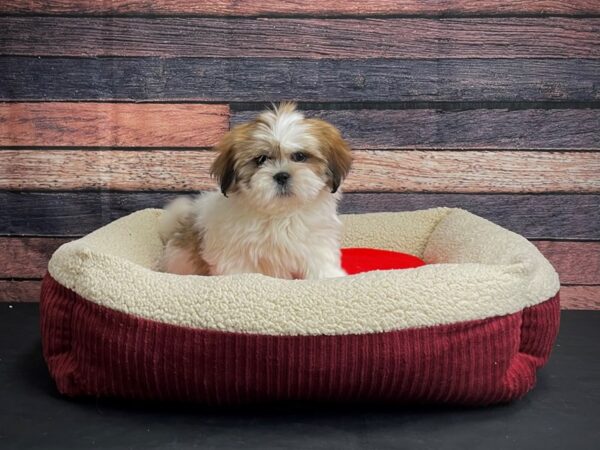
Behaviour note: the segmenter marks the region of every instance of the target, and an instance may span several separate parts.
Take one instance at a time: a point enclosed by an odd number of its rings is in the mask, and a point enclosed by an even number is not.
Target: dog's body
[[[255,121],[236,127],[224,137],[217,147],[218,154],[211,171],[220,182],[221,192],[213,192],[201,195],[195,199],[180,198],[169,206],[162,219],[161,234],[165,244],[165,251],[159,267],[163,271],[181,274],[220,275],[243,273],[260,273],[274,277],[292,279],[313,279],[344,276],[340,261],[340,244],[342,225],[337,215],[338,187],[350,168],[351,158],[349,149],[335,128],[320,120],[306,119],[296,111],[294,104],[284,104],[274,110],[262,113]]]

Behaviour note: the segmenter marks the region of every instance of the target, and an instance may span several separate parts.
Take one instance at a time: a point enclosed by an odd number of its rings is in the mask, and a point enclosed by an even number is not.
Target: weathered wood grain
[[[600,59],[475,59],[406,60],[396,59],[346,60],[317,59],[311,60],[276,58],[239,58],[227,59],[205,58],[59,58],[3,57],[0,61],[0,100],[170,100],[179,99],[218,102],[260,102],[290,99],[307,102],[513,102],[536,101],[559,102],[571,101],[590,102],[600,100]]]
[[[560,294],[561,298],[561,308],[568,310],[572,309],[583,310],[596,310],[600,309],[600,286],[562,286]],[[41,281],[37,280],[14,281],[12,280],[0,280],[0,302],[39,302]]]
[[[224,0],[155,0],[151,2],[144,0],[112,0],[108,2],[100,2],[96,0],[4,0],[0,5],[0,13],[15,13],[76,14],[80,13],[93,14],[190,14],[224,16],[232,15],[241,16],[270,15],[381,15],[417,14],[444,15],[481,14],[562,14],[566,15],[597,14],[600,8],[595,0],[541,0],[537,1],[523,0],[516,1],[498,0],[448,0],[434,1],[412,0],[399,1],[395,0],[324,0],[317,2],[309,2],[297,0],[248,0],[244,1]]]
[[[272,57],[352,59],[361,58],[393,58],[416,59],[453,58],[600,58],[600,19],[542,18],[414,19],[244,19],[176,18],[12,17],[0,17],[0,55],[51,56],[134,56],[244,58]]]
[[[538,241],[534,241],[535,245],[553,265],[559,274],[560,279],[562,284],[593,285],[600,285],[600,242]],[[46,271],[48,262],[54,251],[61,245],[72,239],[65,238],[37,237],[0,237],[0,278],[41,278]]]
[[[47,269],[47,265],[50,258],[54,251],[61,245],[71,240],[63,238],[50,238],[46,237],[42,238],[24,237],[0,237],[0,278],[42,278]]]
[[[600,109],[534,109],[518,110],[496,109],[478,109],[454,111],[444,111],[429,109],[390,110],[345,110],[305,111],[307,116],[322,118],[336,125],[353,148],[368,149],[411,148],[465,149],[600,149]],[[257,111],[239,111],[232,114],[231,123],[236,124],[252,119]]]
[[[488,192],[523,193],[560,192],[600,193],[600,157],[594,152],[444,151],[355,151],[352,171],[344,185],[347,192],[374,191],[401,192],[446,192],[469,193]],[[201,190],[214,188],[215,182],[207,175],[215,154],[208,151],[124,151],[118,150],[102,151],[46,150],[0,150],[0,190],[61,190],[84,189],[145,190]]]
[[[339,206],[342,213],[356,213],[415,210],[442,206],[464,208],[531,239],[577,239],[600,240],[600,195],[556,194],[531,195],[525,194],[447,194],[383,193],[345,193]],[[11,235],[80,236],[125,215],[144,208],[161,208],[180,193],[171,192],[0,192],[0,235]]]
[[[561,308],[564,309],[589,310],[596,310],[600,309],[600,286],[562,286],[560,293]]]
[[[0,280],[0,302],[38,302],[40,297],[41,285],[41,280]]]
[[[397,151],[390,152],[372,151],[355,152],[355,164],[353,170],[346,183],[346,190],[350,191],[435,192],[504,192],[523,193],[546,192],[600,192],[600,156],[596,153],[570,152],[487,152],[475,151],[471,152]]]
[[[214,145],[221,135],[228,129],[229,123],[228,107],[224,105],[181,104],[86,103],[41,102],[43,103],[0,103],[0,146],[54,146],[159,147],[163,146],[182,147],[205,147]]]
[[[202,190],[216,185],[209,175],[209,169],[214,157],[213,152],[201,151],[158,150],[154,151],[109,151],[55,150],[48,151],[32,150],[0,150],[0,189],[15,190],[53,190],[92,189],[141,190]]]
[[[600,285],[600,242],[572,242],[550,241],[534,241],[536,246],[552,264],[559,274],[560,279],[562,284],[581,285]]]

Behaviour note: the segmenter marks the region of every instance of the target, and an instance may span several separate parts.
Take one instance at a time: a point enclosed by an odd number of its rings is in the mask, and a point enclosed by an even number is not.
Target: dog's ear
[[[227,191],[231,188],[235,181],[236,177],[235,169],[234,148],[235,139],[233,133],[229,131],[221,140],[214,148],[214,149],[218,154],[211,167],[210,173],[219,182],[221,191],[226,198],[227,196]]]
[[[308,121],[319,140],[321,151],[326,159],[328,167],[329,182],[332,193],[336,193],[344,178],[349,174],[352,163],[352,156],[350,148],[337,129],[332,125],[319,119],[309,119]]]

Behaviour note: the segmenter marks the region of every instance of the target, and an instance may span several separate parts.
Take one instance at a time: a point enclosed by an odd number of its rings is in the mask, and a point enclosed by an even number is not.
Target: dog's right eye
[[[255,161],[258,166],[260,166],[265,163],[268,158],[266,155],[262,155],[256,158],[255,157]]]

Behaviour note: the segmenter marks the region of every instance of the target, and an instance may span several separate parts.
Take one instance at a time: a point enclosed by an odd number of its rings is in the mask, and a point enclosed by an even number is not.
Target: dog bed
[[[44,356],[60,392],[72,396],[100,396],[191,401],[221,405],[282,400],[377,401],[485,405],[518,399],[535,385],[536,370],[546,362],[559,327],[559,278],[550,264],[527,239],[461,209],[436,208],[422,211],[344,216],[344,247],[367,247],[407,253],[423,259],[427,265],[406,270],[378,270],[332,279],[313,281],[276,279],[257,274],[205,277],[159,273],[151,269],[163,249],[156,227],[161,210],[143,210],[120,219],[84,237],[59,247],[51,259],[41,293],[41,326]]]

